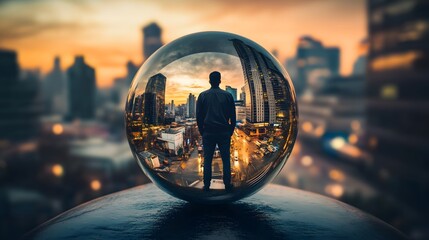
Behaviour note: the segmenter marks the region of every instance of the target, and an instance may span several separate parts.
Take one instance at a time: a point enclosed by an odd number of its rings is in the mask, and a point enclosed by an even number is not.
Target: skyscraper
[[[242,88],[241,86],[240,100],[244,102],[245,103],[246,102],[245,99],[246,101],[245,86],[243,86]]]
[[[132,62],[133,61],[128,61],[126,65],[127,71],[126,80],[128,87],[129,87],[133,79],[139,68],[139,67]]]
[[[25,140],[35,136],[37,133],[39,111],[40,107],[37,100],[38,79],[35,79],[34,76],[28,76],[23,79],[18,78],[20,70],[17,60],[17,55],[15,51],[5,50],[0,50],[0,140]]]
[[[85,63],[83,56],[76,56],[74,62],[72,66],[68,68],[67,73],[69,85],[69,113],[71,118],[92,119],[95,115],[95,103],[96,87],[95,70],[91,67]]]
[[[297,93],[300,94],[305,90],[313,90],[321,84],[321,80],[333,76],[337,76],[339,73],[339,49],[336,47],[326,47],[319,41],[309,36],[300,37],[296,55],[297,73],[295,84]]]
[[[46,112],[50,113],[66,115],[67,111],[67,91],[66,93],[67,88],[66,77],[64,73],[61,69],[61,62],[59,57],[55,57],[53,69],[47,75],[44,82],[43,93],[45,98],[45,102]]]
[[[226,86],[226,89],[225,90],[230,93],[233,97],[234,101],[237,101],[237,88],[233,88],[230,86]]]
[[[170,109],[171,110],[169,110],[172,115],[174,116],[175,114],[175,105],[174,100],[171,100]]]
[[[195,118],[196,116],[196,99],[195,95],[194,95],[190,93],[187,100],[186,107],[187,112],[186,117],[191,118]]]
[[[234,46],[240,58],[242,64],[245,80],[245,95],[246,117],[247,121],[251,123],[273,123],[281,121],[287,116],[288,104],[289,99],[287,99],[287,81],[277,69],[272,61],[264,56],[252,47],[240,41],[242,40],[232,39]]]
[[[162,74],[159,73],[149,78],[144,95],[144,123],[149,124],[159,125],[160,124],[164,124],[165,114],[165,99],[166,77]]]
[[[161,37],[162,33],[162,29],[154,22],[153,22],[143,28],[143,56],[144,61],[148,59],[156,50],[160,48],[163,44]]]
[[[367,124],[368,146],[374,156],[373,166],[385,189],[394,193],[410,206],[422,214],[422,226],[426,226],[427,219],[429,195],[428,161],[429,151],[429,96],[428,92],[429,86],[429,36],[428,32],[429,20],[429,4],[426,0],[403,1],[380,1],[370,0],[368,4],[369,40],[370,46],[367,69]]]

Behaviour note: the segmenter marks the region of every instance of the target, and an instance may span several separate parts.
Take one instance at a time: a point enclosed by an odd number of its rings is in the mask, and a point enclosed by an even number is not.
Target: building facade
[[[230,86],[226,86],[225,90],[230,93],[233,97],[234,101],[237,101],[237,88],[234,88]]]
[[[165,116],[165,98],[166,78],[163,74],[157,74],[149,78],[144,95],[144,124],[155,125],[164,124]]]
[[[96,87],[95,70],[91,67],[85,63],[83,56],[76,56],[74,62],[72,66],[68,68],[67,72],[69,91],[69,114],[71,118],[90,119],[94,118],[96,109],[95,104]]]
[[[162,33],[162,30],[157,23],[150,23],[150,24],[146,26],[142,29],[143,35],[143,57],[144,61],[148,59],[154,52],[160,48],[163,44],[161,37]]]
[[[368,147],[373,154],[376,173],[385,187],[418,211],[428,213],[429,189],[428,166],[429,146],[429,127],[428,123],[429,115],[429,43],[429,4],[426,0],[394,1],[382,1],[370,0],[368,4],[369,41],[370,46],[367,70],[367,125]]]

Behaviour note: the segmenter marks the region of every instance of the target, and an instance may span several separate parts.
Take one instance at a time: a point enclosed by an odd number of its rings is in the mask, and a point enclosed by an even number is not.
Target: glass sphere
[[[234,201],[255,193],[268,183],[281,171],[291,152],[297,135],[297,106],[295,93],[290,77],[275,57],[259,45],[248,39],[234,34],[222,32],[201,32],[182,37],[164,46],[154,53],[141,67],[134,78],[126,101],[126,130],[130,146],[134,156],[144,173],[160,188],[171,195],[187,201],[201,203],[221,203]],[[216,120],[223,108],[235,109],[236,125],[231,113],[227,120],[231,127],[229,134],[223,134],[225,129],[214,129],[209,138],[217,138],[217,142],[209,141],[206,132],[201,136],[197,122],[198,118],[203,130],[208,120],[201,113],[206,114],[212,110],[199,101],[200,93],[209,89],[229,99],[228,104],[221,104],[212,99],[212,104],[217,104],[217,110],[207,115]],[[220,72],[221,78],[220,89],[211,89],[209,74],[215,71]]]

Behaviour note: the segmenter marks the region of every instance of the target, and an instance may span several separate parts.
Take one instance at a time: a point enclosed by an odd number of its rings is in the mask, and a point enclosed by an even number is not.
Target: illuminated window
[[[412,51],[407,52],[398,54],[392,54],[376,58],[371,61],[371,66],[372,70],[377,71],[393,69],[406,69],[411,67],[416,59],[417,59],[421,56],[421,52]]]

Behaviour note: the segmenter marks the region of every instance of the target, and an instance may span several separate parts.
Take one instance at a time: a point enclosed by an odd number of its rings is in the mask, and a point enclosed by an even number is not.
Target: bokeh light
[[[56,135],[61,135],[63,133],[64,129],[62,125],[57,123],[58,124],[54,124],[52,127],[52,132]]]
[[[59,164],[54,164],[51,169],[52,172],[54,176],[59,177],[61,177],[63,175],[64,171],[63,166]]]
[[[90,184],[91,189],[95,191],[99,191],[100,190],[102,185],[100,181],[98,180],[92,180]]]

